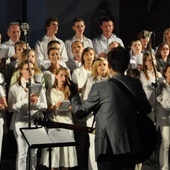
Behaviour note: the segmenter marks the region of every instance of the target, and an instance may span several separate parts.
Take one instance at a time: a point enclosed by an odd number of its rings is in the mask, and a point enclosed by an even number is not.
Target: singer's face
[[[58,32],[58,22],[54,21],[52,21],[49,27],[46,28],[48,33],[55,34]]]
[[[21,70],[20,71],[21,74],[24,79],[27,80],[30,78],[32,78],[34,75],[34,65],[31,63],[29,63],[29,67],[28,68],[28,64],[24,64]]]
[[[163,58],[168,56],[169,54],[169,47],[166,43],[161,49],[160,53]]]
[[[169,66],[165,72],[166,80],[168,80],[169,83],[170,81],[170,68]]]
[[[68,79],[68,76],[66,71],[65,70],[61,70],[56,76],[56,78],[58,81],[58,86],[62,86],[65,85]]]
[[[52,64],[53,62],[54,64],[59,62],[60,58],[60,52],[56,49],[54,49],[50,51],[49,56],[48,56]]]
[[[109,22],[103,22],[101,26],[101,30],[102,30],[104,36],[108,38],[110,38],[110,37],[112,34],[114,27],[113,22],[111,21],[107,21]]]
[[[97,67],[97,74],[102,77],[105,77],[108,71],[108,64],[106,60],[104,61],[100,61],[99,65]]]
[[[11,25],[8,30],[7,34],[14,43],[17,43],[15,42],[19,41],[21,35],[21,31],[19,26],[17,25]]]
[[[83,21],[79,21],[81,22],[76,22],[73,27],[73,29],[76,33],[77,34],[83,34],[85,29],[85,25]]]
[[[140,53],[142,50],[142,45],[140,41],[138,40],[139,41],[134,41],[132,44],[131,49],[133,52],[134,53]]]
[[[28,57],[29,61],[32,61],[30,62],[35,63],[35,51],[29,51]]]
[[[147,48],[148,42],[149,44],[150,38],[148,37],[144,38],[141,38],[140,40],[142,45],[142,49],[143,49]]]

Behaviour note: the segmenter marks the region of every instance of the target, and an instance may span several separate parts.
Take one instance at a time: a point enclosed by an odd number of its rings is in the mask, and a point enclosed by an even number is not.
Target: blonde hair
[[[64,90],[62,91],[64,94],[66,101],[68,99],[71,93],[68,84],[67,86],[67,82],[64,87]],[[60,66],[62,67],[58,68],[55,75],[57,75],[61,72],[59,71],[65,71],[67,76],[67,80],[69,77],[69,72],[67,68]],[[55,81],[54,87],[57,88],[58,84],[58,80],[56,78]]]
[[[166,28],[163,34],[163,42],[166,43],[167,43],[166,36],[167,33],[170,32],[170,27],[168,28]],[[169,43],[168,45],[170,46]]]
[[[93,80],[97,80],[98,75],[97,71],[97,67],[99,66],[101,62],[107,62],[108,65],[108,63],[106,59],[102,57],[98,57],[98,58],[94,60],[92,70],[91,77],[93,77]],[[106,76],[110,77],[110,72],[108,68],[106,75]]]
[[[150,53],[144,53],[143,56],[143,71],[145,75],[147,80],[149,80],[149,76],[147,71],[148,69],[145,63],[148,57],[152,56],[151,55]],[[156,72],[156,77],[158,77],[158,75]],[[156,71],[156,66],[155,69]]]
[[[24,60],[28,60],[28,56],[30,51],[33,51],[35,54],[35,50],[33,49],[28,49],[27,51],[27,49],[23,51],[21,55],[21,59],[18,64],[19,66]],[[40,70],[36,61],[36,55],[35,57],[35,62],[33,63],[35,71],[35,73],[39,74],[43,72]]]

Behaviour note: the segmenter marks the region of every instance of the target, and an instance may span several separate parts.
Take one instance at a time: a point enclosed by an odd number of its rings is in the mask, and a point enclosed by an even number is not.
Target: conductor
[[[73,111],[79,119],[86,117],[89,113],[93,112],[95,117],[96,124],[95,145],[95,155],[99,170],[133,170],[135,167],[135,161],[131,158],[135,157],[135,153],[140,151],[142,148],[140,140],[136,126],[137,126],[136,120],[137,114],[142,114],[146,115],[151,112],[151,107],[147,99],[143,89],[141,85],[140,80],[130,77],[124,75],[125,70],[128,68],[130,57],[127,51],[122,47],[116,47],[109,52],[108,57],[108,61],[110,69],[112,76],[112,78],[107,81],[99,83],[95,83],[92,87],[87,100],[82,103],[78,94],[77,87],[73,82],[70,82],[70,88],[71,94],[70,99],[72,106]],[[127,90],[131,92],[136,99],[137,104],[136,104],[130,100],[128,95],[116,82],[123,85]]]

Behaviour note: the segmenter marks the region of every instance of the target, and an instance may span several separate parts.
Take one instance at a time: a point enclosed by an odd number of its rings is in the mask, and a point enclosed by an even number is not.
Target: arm
[[[70,100],[72,107],[73,112],[76,113],[76,117],[80,119],[81,119],[87,116],[93,111],[97,110],[99,106],[100,100],[98,89],[97,88],[95,83],[92,87],[91,91],[90,92],[87,100],[85,100],[82,104],[80,98],[80,97],[78,93],[78,89],[76,94],[75,91],[77,91],[73,88],[72,87],[71,93]]]

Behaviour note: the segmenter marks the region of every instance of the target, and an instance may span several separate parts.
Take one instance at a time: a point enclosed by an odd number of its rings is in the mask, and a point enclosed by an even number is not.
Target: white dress
[[[3,132],[3,123],[4,125],[3,114],[2,116],[3,112],[1,110],[0,115],[0,163],[1,161],[1,156],[2,146]],[[0,97],[5,97],[6,96],[4,91],[1,85],[0,86]]]
[[[77,156],[75,146],[70,146],[68,147],[58,147],[52,148],[51,157],[51,167],[55,168],[62,167],[72,167],[77,166]],[[56,122],[66,123],[69,124],[73,124],[71,112],[69,111],[58,111],[56,108],[56,110],[50,113],[53,117],[50,117],[50,120]],[[64,95],[63,92],[60,91],[55,88],[52,88],[47,91],[47,100],[49,104],[54,105],[56,102],[65,100],[64,99]],[[49,167],[49,153],[47,150],[47,148],[43,148],[45,149],[42,149],[41,159],[40,163],[47,167]],[[74,135],[72,130],[69,130],[70,135],[74,137]]]

